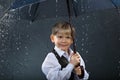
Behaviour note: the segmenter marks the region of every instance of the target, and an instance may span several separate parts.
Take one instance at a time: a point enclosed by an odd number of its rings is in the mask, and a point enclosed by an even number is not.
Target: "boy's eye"
[[[65,38],[69,39],[72,37],[68,36]]]
[[[71,36],[67,36],[64,38],[71,39]],[[63,38],[63,36],[56,36],[59,38]]]
[[[62,36],[58,36],[58,38],[62,38]]]

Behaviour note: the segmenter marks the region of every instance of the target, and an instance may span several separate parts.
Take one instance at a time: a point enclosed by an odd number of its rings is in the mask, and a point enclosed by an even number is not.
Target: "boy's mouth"
[[[68,45],[59,45],[62,47],[68,47]]]

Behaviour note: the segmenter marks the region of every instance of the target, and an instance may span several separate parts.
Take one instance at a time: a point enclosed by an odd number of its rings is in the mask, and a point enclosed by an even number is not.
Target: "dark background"
[[[28,12],[29,6],[24,7],[16,10],[7,12],[7,13],[0,23],[0,80],[45,80],[45,77],[41,70],[41,66],[44,59],[47,54],[53,47],[53,45],[50,41],[49,37],[51,32],[51,28],[57,21],[66,20],[68,21],[67,13],[67,9],[63,0],[58,0],[58,3],[55,2],[55,0],[49,0],[40,4],[37,13],[37,17],[36,17],[34,22],[30,21],[32,17]],[[89,9],[85,4],[86,0],[79,4],[84,4],[81,10],[81,6],[79,6],[80,15],[76,18],[77,17],[72,16],[72,24],[75,26],[77,34],[76,37],[77,50],[81,55],[83,58],[85,62],[87,71],[90,75],[90,80],[119,80],[120,78],[120,15],[115,8],[109,8],[93,10]],[[0,15],[2,15],[5,10],[9,7],[13,0],[0,0]]]

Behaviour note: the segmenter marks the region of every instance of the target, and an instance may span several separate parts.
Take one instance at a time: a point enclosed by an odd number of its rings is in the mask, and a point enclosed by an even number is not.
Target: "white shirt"
[[[47,79],[50,80],[68,80],[70,78],[72,70],[74,69],[74,65],[70,63],[64,68],[61,70],[61,66],[58,61],[55,55],[51,52],[49,53],[48,54],[45,59],[42,65],[42,70],[44,74],[45,74]],[[80,65],[82,65],[84,68],[84,78],[82,79],[78,79],[80,78],[76,75],[75,74],[75,79],[73,80],[87,80],[89,76],[89,75],[85,69],[85,64],[81,56],[80,58],[80,62],[81,60]],[[70,55],[69,57],[66,53],[55,46],[55,48],[54,48],[60,57],[62,56],[62,55],[68,59],[69,62],[70,60]],[[70,49],[70,53],[71,55],[73,51]]]

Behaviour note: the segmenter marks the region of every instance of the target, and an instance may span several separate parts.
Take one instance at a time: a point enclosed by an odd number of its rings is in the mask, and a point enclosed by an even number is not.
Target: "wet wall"
[[[52,1],[48,1],[47,4],[49,3],[49,5],[43,6],[42,7],[42,9],[39,5],[39,9],[37,13],[38,16],[36,18],[34,22],[31,22],[31,17],[27,11],[29,7],[28,6],[21,9],[17,9],[13,11],[9,11],[5,16],[5,18],[1,21],[0,26],[0,80],[46,80],[44,75],[41,70],[41,66],[44,59],[48,52],[53,48],[53,44],[51,42],[49,38],[51,31],[52,24],[53,26],[57,21],[64,20],[68,20],[68,17],[66,17],[67,13],[64,13],[64,15],[60,15],[64,12],[68,12],[64,9],[60,7],[64,7],[58,4],[59,9],[57,13],[54,9],[55,8],[56,9],[53,4],[56,2]],[[80,14],[77,18],[73,16],[72,19],[72,23],[75,27],[77,32],[76,39],[77,50],[81,55],[83,58],[85,62],[87,71],[90,75],[90,80],[119,80],[120,78],[120,25],[120,16],[116,10],[117,9],[111,8],[110,9],[100,10],[83,13]],[[3,10],[4,12],[4,8],[1,8],[1,12]],[[41,3],[41,5],[43,5],[46,3]],[[66,3],[62,3],[63,6]],[[47,15],[47,14],[49,11],[49,15]],[[51,15],[55,13],[56,15]],[[52,6],[53,9],[51,9]],[[52,13],[50,13],[51,10]]]

